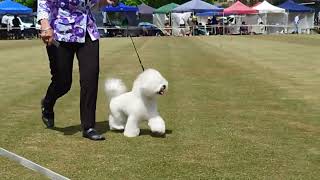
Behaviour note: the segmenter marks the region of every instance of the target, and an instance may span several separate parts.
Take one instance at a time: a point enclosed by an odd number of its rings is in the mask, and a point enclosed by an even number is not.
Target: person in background
[[[21,31],[20,24],[21,26],[20,20],[19,20],[17,15],[14,15],[14,19],[12,21],[13,27],[12,31],[13,29],[13,32],[15,39],[20,39],[21,35]]]
[[[167,37],[168,36],[172,35],[172,30],[169,24],[169,22],[166,22],[165,25],[164,33]]]
[[[50,64],[51,74],[51,82],[44,97],[41,101],[41,106],[42,120],[47,128],[54,128],[54,106],[57,100],[64,95],[70,90],[72,81],[72,73],[74,56],[76,55],[78,60],[80,79],[80,117],[82,129],[82,136],[91,140],[102,140],[106,139],[95,130],[96,116],[96,104],[98,87],[99,67],[99,33],[93,16],[91,12],[94,8],[99,9],[107,4],[114,5],[118,0],[84,0],[72,1],[62,0],[58,3],[54,0],[38,0],[37,22],[41,25],[40,34],[43,41],[46,46],[48,56]]]
[[[246,21],[242,21],[242,23],[240,27],[240,34],[243,35],[248,35],[249,34],[248,31],[248,27],[245,22]]]
[[[217,31],[218,26],[217,28],[218,22],[218,21],[216,17],[217,16],[213,16],[211,19],[211,23],[213,27],[213,32],[212,32],[215,36],[217,34],[218,30]]]
[[[179,22],[180,30],[180,34],[181,36],[185,36],[186,34],[186,27],[185,22],[183,18],[181,18]]]
[[[214,28],[211,27],[212,23],[211,25],[212,21],[210,17],[208,17],[206,24],[205,31],[206,29],[207,35],[211,35],[213,30],[212,29]]]
[[[1,27],[3,28],[7,28],[7,31],[11,30],[10,29],[9,17],[6,13],[3,17],[2,15],[1,23]]]

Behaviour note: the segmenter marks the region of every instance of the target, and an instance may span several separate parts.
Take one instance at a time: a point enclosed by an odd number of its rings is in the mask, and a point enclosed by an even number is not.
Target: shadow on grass
[[[166,134],[172,134],[173,131],[171,130],[166,130],[166,133],[163,135],[158,134],[154,133],[152,133],[150,129],[140,129],[140,133],[139,136],[143,136],[147,135],[157,138],[165,138],[166,136]],[[123,130],[113,130],[110,132],[115,133],[123,133]]]
[[[49,129],[57,131],[62,132],[63,132],[65,136],[66,135],[73,135],[77,133],[78,132],[82,131],[81,125],[79,124],[77,125],[76,125],[65,127],[54,127]],[[109,129],[109,126],[107,121],[102,121],[104,122],[96,122],[95,128],[98,132],[102,134],[106,133]]]
[[[52,130],[58,131],[64,133],[64,135],[73,135],[81,131],[81,125],[79,124],[80,125],[76,125],[65,127],[57,127],[49,128]],[[166,136],[166,134],[172,134],[172,130],[166,130],[166,133],[163,135],[152,133],[150,129],[140,129],[140,136],[150,135],[151,136],[157,138],[165,138]],[[99,133],[103,134],[110,130],[108,121],[104,121],[102,122],[96,122],[95,128]],[[123,133],[123,131],[112,130],[111,132],[114,133]]]
[[[165,138],[167,134],[172,134],[173,131],[171,130],[167,130],[166,129],[165,134],[161,135],[161,134],[152,133],[150,129],[140,129],[140,136],[149,135],[156,138]]]

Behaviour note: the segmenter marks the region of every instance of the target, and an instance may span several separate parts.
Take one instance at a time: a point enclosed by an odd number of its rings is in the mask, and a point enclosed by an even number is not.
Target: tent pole
[[[287,13],[286,11],[286,31],[288,35],[289,33],[288,23],[289,17],[289,9]]]
[[[223,34],[222,32],[223,36],[225,31],[224,24],[224,11],[223,13],[223,17],[222,21],[223,27]]]
[[[268,25],[268,17],[267,13],[265,13],[266,19],[266,26],[267,24],[266,29],[266,34],[268,34],[268,28],[269,30]]]
[[[193,11],[192,18],[191,17],[192,27],[192,36],[196,35],[195,34],[194,32],[195,30],[194,26],[195,28],[193,20],[195,16],[195,11]]]

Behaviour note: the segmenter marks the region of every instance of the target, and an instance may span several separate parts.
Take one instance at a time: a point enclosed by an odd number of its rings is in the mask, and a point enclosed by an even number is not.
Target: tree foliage
[[[12,0],[14,1],[22,4],[33,9],[33,11],[36,11],[37,5],[37,0]]]

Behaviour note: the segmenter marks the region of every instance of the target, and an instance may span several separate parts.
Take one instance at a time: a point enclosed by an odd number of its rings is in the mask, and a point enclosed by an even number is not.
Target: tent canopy
[[[139,5],[138,6],[138,12],[141,14],[153,14],[153,13],[155,9],[143,3]]]
[[[281,8],[278,7],[271,4],[265,0],[264,1],[256,6],[252,7],[254,9],[259,11],[259,13],[285,13],[285,9]]]
[[[199,12],[216,11],[223,11],[223,9],[213,5],[200,0],[192,0],[190,1],[185,3],[173,9],[172,12]]]
[[[119,3],[119,5],[114,7],[114,6],[109,5],[102,8],[101,10],[105,12],[137,12],[138,10],[138,8],[134,6],[128,6],[123,3]]]
[[[226,14],[253,14],[257,13],[257,10],[251,8],[245,5],[239,1],[236,2],[229,7],[223,10],[225,11],[222,11]]]
[[[1,2],[0,3],[0,14],[30,14],[32,13],[32,9],[21,4],[10,0],[5,0]]]
[[[291,0],[287,0],[287,1],[279,5],[278,7],[282,8],[290,12],[314,12],[314,9],[298,4]]]
[[[154,13],[161,14],[165,14],[169,13],[175,8],[179,6],[179,5],[175,3],[172,3],[162,6],[154,11]]]
[[[195,15],[200,16],[213,16],[222,15],[222,12],[201,12],[203,13],[198,13]]]

